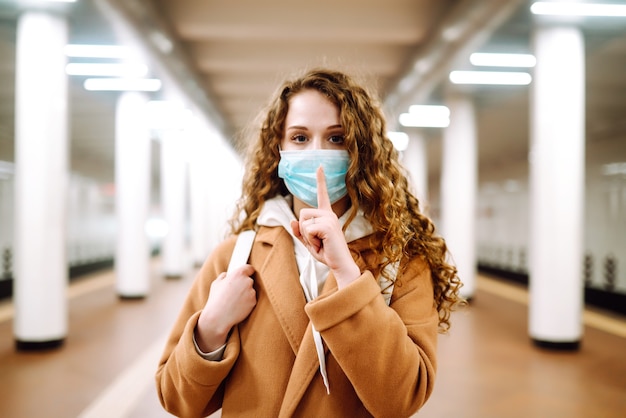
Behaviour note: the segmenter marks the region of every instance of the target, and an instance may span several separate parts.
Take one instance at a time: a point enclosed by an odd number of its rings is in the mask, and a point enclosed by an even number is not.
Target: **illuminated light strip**
[[[399,120],[400,124],[406,127],[425,127],[444,128],[449,126],[450,122],[450,111],[448,107],[440,105],[411,105],[408,113],[404,113],[399,116]]]
[[[449,126],[450,122],[450,118],[431,118],[411,113],[402,113],[399,117],[399,121],[402,126],[409,127],[425,127],[444,128]]]
[[[450,81],[455,84],[469,84],[492,85],[528,85],[532,80],[530,73],[520,72],[500,72],[478,71],[452,71],[449,76]]]
[[[148,72],[147,66],[140,64],[105,63],[70,63],[66,65],[66,72],[68,75],[87,76],[101,76],[124,77],[140,77],[145,76]]]
[[[474,53],[470,55],[470,61],[473,65],[478,66],[509,67],[534,67],[536,64],[536,58],[530,54],[520,54],[498,53]]]
[[[390,131],[386,134],[393,144],[395,149],[399,151],[403,151],[407,149],[409,141],[409,137],[405,132],[397,131]]]
[[[540,15],[582,16],[603,17],[626,17],[626,5],[622,4],[597,4],[565,2],[536,2],[531,5],[530,9],[533,14]]]
[[[160,79],[134,79],[112,78],[103,78],[101,79],[95,78],[85,80],[84,85],[84,89],[91,91],[146,91],[151,92],[160,91],[162,84]]]
[[[441,119],[449,118],[450,114],[450,110],[447,106],[439,105],[411,105],[409,108],[409,113],[417,115],[424,117],[432,118]]]

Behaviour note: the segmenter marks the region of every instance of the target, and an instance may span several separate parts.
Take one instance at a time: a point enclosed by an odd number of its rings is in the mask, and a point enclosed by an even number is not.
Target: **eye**
[[[342,135],[333,135],[329,137],[329,142],[333,143],[334,144],[339,145],[344,143],[344,136]]]
[[[296,134],[291,137],[292,142],[303,143],[307,141],[307,137],[304,135],[300,134]]]

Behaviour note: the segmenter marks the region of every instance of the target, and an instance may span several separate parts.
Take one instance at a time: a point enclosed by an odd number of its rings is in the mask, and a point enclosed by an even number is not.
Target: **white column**
[[[12,254],[14,230],[14,207],[13,166],[8,164],[5,167],[0,161],[0,280],[6,279],[13,276],[12,272],[13,270],[14,258]]]
[[[412,185],[420,204],[420,210],[426,214],[429,208],[428,201],[428,170],[427,147],[426,139],[422,133],[415,130],[410,130],[409,134],[409,141],[407,149],[403,152],[403,161],[405,166],[409,172]]]
[[[451,253],[452,261],[457,267],[459,279],[464,283],[461,292],[462,296],[468,299],[472,298],[475,292],[476,270],[476,244],[475,233],[476,211],[477,175],[477,148],[476,127],[474,106],[470,98],[459,93],[450,95],[448,104],[451,114],[449,127],[444,130],[442,141],[441,216],[442,234]]]
[[[67,23],[64,17],[40,12],[27,12],[19,18],[17,29],[15,129],[15,197],[14,332],[18,349],[34,349],[60,346],[66,336],[68,325],[66,291],[68,276],[66,257],[66,205],[68,181],[68,83],[65,71],[66,58],[63,51],[68,37]]]
[[[190,193],[191,253],[194,265],[199,266],[203,263],[212,249],[212,241],[210,237],[210,216],[209,207],[211,179],[209,166],[207,163],[207,157],[210,151],[210,142],[212,139],[209,132],[203,129],[199,129],[192,133],[190,139],[190,144],[189,187]]]
[[[237,199],[241,196],[241,187],[244,169],[239,157],[233,149],[219,133],[215,132],[210,141],[210,148],[207,156],[206,163],[210,170],[207,183],[210,188],[209,195],[209,214],[210,245],[212,249],[219,244],[230,231],[229,221],[234,213]]]
[[[534,35],[534,52],[537,58],[531,95],[530,204],[529,276],[530,280],[529,332],[531,337],[537,344],[559,348],[577,349],[582,333],[581,319],[583,299],[582,267],[583,263],[584,135],[585,106],[584,41],[579,29],[572,27],[543,26],[536,29]]]
[[[77,176],[70,176],[69,181],[69,187],[67,201],[68,224],[66,229],[67,231],[67,245],[68,251],[67,260],[70,268],[84,261],[83,249],[81,239],[81,233],[84,229],[81,217],[82,211],[80,195],[81,197],[82,179]]]
[[[185,221],[186,199],[186,139],[181,129],[166,129],[161,136],[161,202],[164,220],[168,226],[167,233],[163,240],[162,251],[162,269],[164,276],[174,278],[183,276],[185,269]]]
[[[98,234],[97,230],[99,222],[105,223],[105,218],[100,216],[99,215],[99,206],[100,194],[98,185],[95,181],[91,181],[86,185],[85,208],[84,217],[85,229],[84,233],[90,258],[98,263],[104,260],[104,252],[100,243],[104,241],[105,237]],[[103,228],[105,225],[101,225]]]
[[[118,231],[115,258],[116,286],[118,295],[123,298],[133,298],[144,297],[148,294],[150,285],[149,266],[150,249],[145,227],[148,216],[150,188],[150,137],[146,117],[146,97],[140,93],[128,92],[122,94],[118,100],[116,112],[115,165],[116,208],[117,226]]]

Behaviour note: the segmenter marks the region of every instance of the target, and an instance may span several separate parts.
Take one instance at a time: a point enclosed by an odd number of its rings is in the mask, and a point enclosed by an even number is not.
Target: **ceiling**
[[[396,129],[397,115],[416,102],[441,102],[449,70],[466,68],[468,54],[475,51],[506,52],[531,52],[530,37],[532,27],[528,0],[319,0],[314,2],[297,0],[242,0],[234,1],[200,0],[79,0],[74,4],[55,7],[67,14],[70,27],[70,43],[109,43],[132,42],[141,47],[154,74],[185,94],[194,108],[208,118],[238,150],[245,142],[244,129],[251,126],[273,92],[284,78],[306,68],[328,66],[352,72],[379,95],[385,106],[391,128]],[[580,23],[585,35],[587,58],[587,141],[626,137],[626,20],[602,21],[589,19]],[[117,93],[86,92],[79,77],[70,78],[71,163],[72,171],[105,183],[113,181],[114,113]],[[528,158],[528,87],[484,87],[471,90],[477,106],[480,167],[493,167]],[[15,35],[16,21],[24,7],[19,0],[0,0],[0,160],[13,161]],[[439,129],[424,130],[429,139],[429,169],[432,177],[438,173],[440,156]]]

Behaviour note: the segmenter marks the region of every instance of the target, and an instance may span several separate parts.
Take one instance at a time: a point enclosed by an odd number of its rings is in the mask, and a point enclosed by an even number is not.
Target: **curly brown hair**
[[[454,307],[463,301],[459,294],[461,284],[454,266],[446,262],[447,249],[444,239],[436,235],[434,225],[430,219],[420,212],[418,199],[411,193],[405,172],[398,159],[398,154],[386,133],[386,122],[377,100],[349,76],[341,72],[316,68],[293,80],[284,83],[270,103],[258,134],[248,153],[241,197],[237,203],[236,214],[230,221],[232,233],[236,234],[246,229],[253,229],[265,201],[279,195],[289,195],[288,191],[282,179],[278,177],[279,150],[289,105],[290,98],[305,90],[315,90],[323,94],[338,107],[341,121],[345,133],[344,144],[350,156],[350,163],[346,176],[346,182],[351,205],[346,226],[354,219],[359,208],[363,210],[365,218],[370,222],[374,230],[374,236],[380,239],[380,261],[376,270],[385,274],[387,265],[418,256],[426,260],[431,270],[435,304],[439,314],[439,327],[441,332],[446,332],[450,326],[450,314]]]

